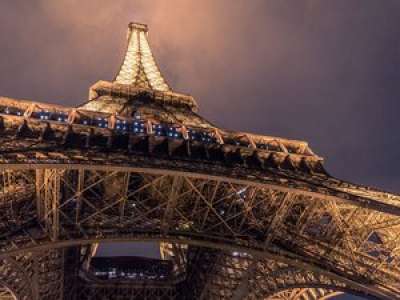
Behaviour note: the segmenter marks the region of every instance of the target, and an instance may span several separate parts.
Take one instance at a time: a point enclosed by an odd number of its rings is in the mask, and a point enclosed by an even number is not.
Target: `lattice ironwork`
[[[134,85],[140,87],[151,88],[160,91],[170,91],[170,89],[166,83],[159,70],[153,57],[147,38],[147,26],[143,24],[132,23],[129,25],[128,40],[128,45],[125,57],[120,70],[115,80],[118,83],[129,85]]]
[[[197,105],[192,97],[171,92],[156,67],[147,43],[144,26],[130,24],[128,49],[121,71],[114,83],[100,82],[92,87],[89,102],[77,108],[71,108],[6,98],[0,99],[0,283],[19,299],[234,299],[325,299],[338,293],[347,292],[373,299],[400,299],[400,196],[346,182],[332,177],[324,170],[322,158],[314,154],[306,142],[219,129],[195,113]],[[106,282],[91,274],[91,259],[99,242],[152,241],[159,243],[163,260],[172,260],[170,273],[122,276]]]

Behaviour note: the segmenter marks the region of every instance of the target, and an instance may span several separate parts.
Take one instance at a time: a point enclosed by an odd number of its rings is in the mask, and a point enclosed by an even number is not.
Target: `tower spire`
[[[117,75],[115,78],[114,82],[127,85],[132,85],[137,87],[148,88],[158,91],[172,91],[162,76],[160,71],[155,61],[147,39],[148,31],[147,25],[138,23],[130,23],[128,29],[128,43],[123,62]]]

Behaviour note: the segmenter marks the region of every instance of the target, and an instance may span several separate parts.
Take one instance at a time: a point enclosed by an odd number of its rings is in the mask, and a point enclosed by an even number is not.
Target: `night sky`
[[[326,167],[333,176],[399,193],[400,142],[398,114],[400,109],[400,0],[337,0],[333,1],[293,0],[234,0],[182,1],[162,0],[158,1],[106,0],[63,0],[51,1],[1,0],[0,5],[0,95],[62,104],[71,106],[87,101],[88,87],[98,80],[112,80],[120,64],[125,47],[127,24],[131,21],[147,23],[150,29],[150,42],[162,72],[174,90],[193,95],[199,103],[201,114],[221,127],[308,141],[315,152],[326,159]]]

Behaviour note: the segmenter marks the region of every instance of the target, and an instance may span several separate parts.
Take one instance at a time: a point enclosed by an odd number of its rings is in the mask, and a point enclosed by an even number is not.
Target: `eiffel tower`
[[[161,74],[150,49],[147,25],[130,23],[127,50],[118,74],[112,82],[99,81],[90,88],[88,101],[77,107],[73,107],[0,97],[0,261],[0,299],[36,300],[143,299],[318,299],[323,300],[345,292],[369,299],[400,299],[400,196],[365,186],[353,184],[330,176],[324,168],[322,158],[314,153],[306,142],[218,128],[198,114],[198,105],[193,97],[173,91]],[[97,257],[96,251],[98,244],[115,243],[152,243],[160,248],[161,257]]]

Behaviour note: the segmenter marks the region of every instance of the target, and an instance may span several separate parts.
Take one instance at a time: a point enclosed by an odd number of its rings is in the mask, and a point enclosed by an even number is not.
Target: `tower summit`
[[[400,196],[331,177],[325,170],[322,159],[312,151],[307,142],[225,129],[215,126],[196,113],[197,106],[193,97],[172,91],[160,73],[149,46],[146,25],[130,23],[128,33],[128,45],[120,70],[113,81],[99,81],[90,88],[88,101],[77,107],[73,107],[0,97],[0,300],[14,297],[18,300],[75,300],[104,299],[185,300],[326,299],[344,291],[371,299],[400,299]],[[96,243],[102,243],[150,241],[161,245],[162,259],[151,259],[143,257],[115,257],[103,259],[93,256]]]
[[[99,81],[90,88],[89,97],[89,101],[81,106],[82,109],[94,111],[98,111],[128,116],[142,107],[143,100],[146,99],[162,110],[169,106],[172,110],[179,109],[193,111],[197,111],[197,104],[192,96],[175,92],[169,87],[161,73],[152,53],[148,40],[148,25],[137,23],[130,23],[128,27],[127,44],[125,54],[118,72],[115,78],[112,82],[104,81]]]
[[[153,89],[153,90],[166,92],[171,90],[162,75],[155,61],[147,39],[148,31],[147,25],[136,23],[130,23],[128,31],[128,40],[126,53],[122,64],[114,82],[121,84],[129,85],[137,87]]]

